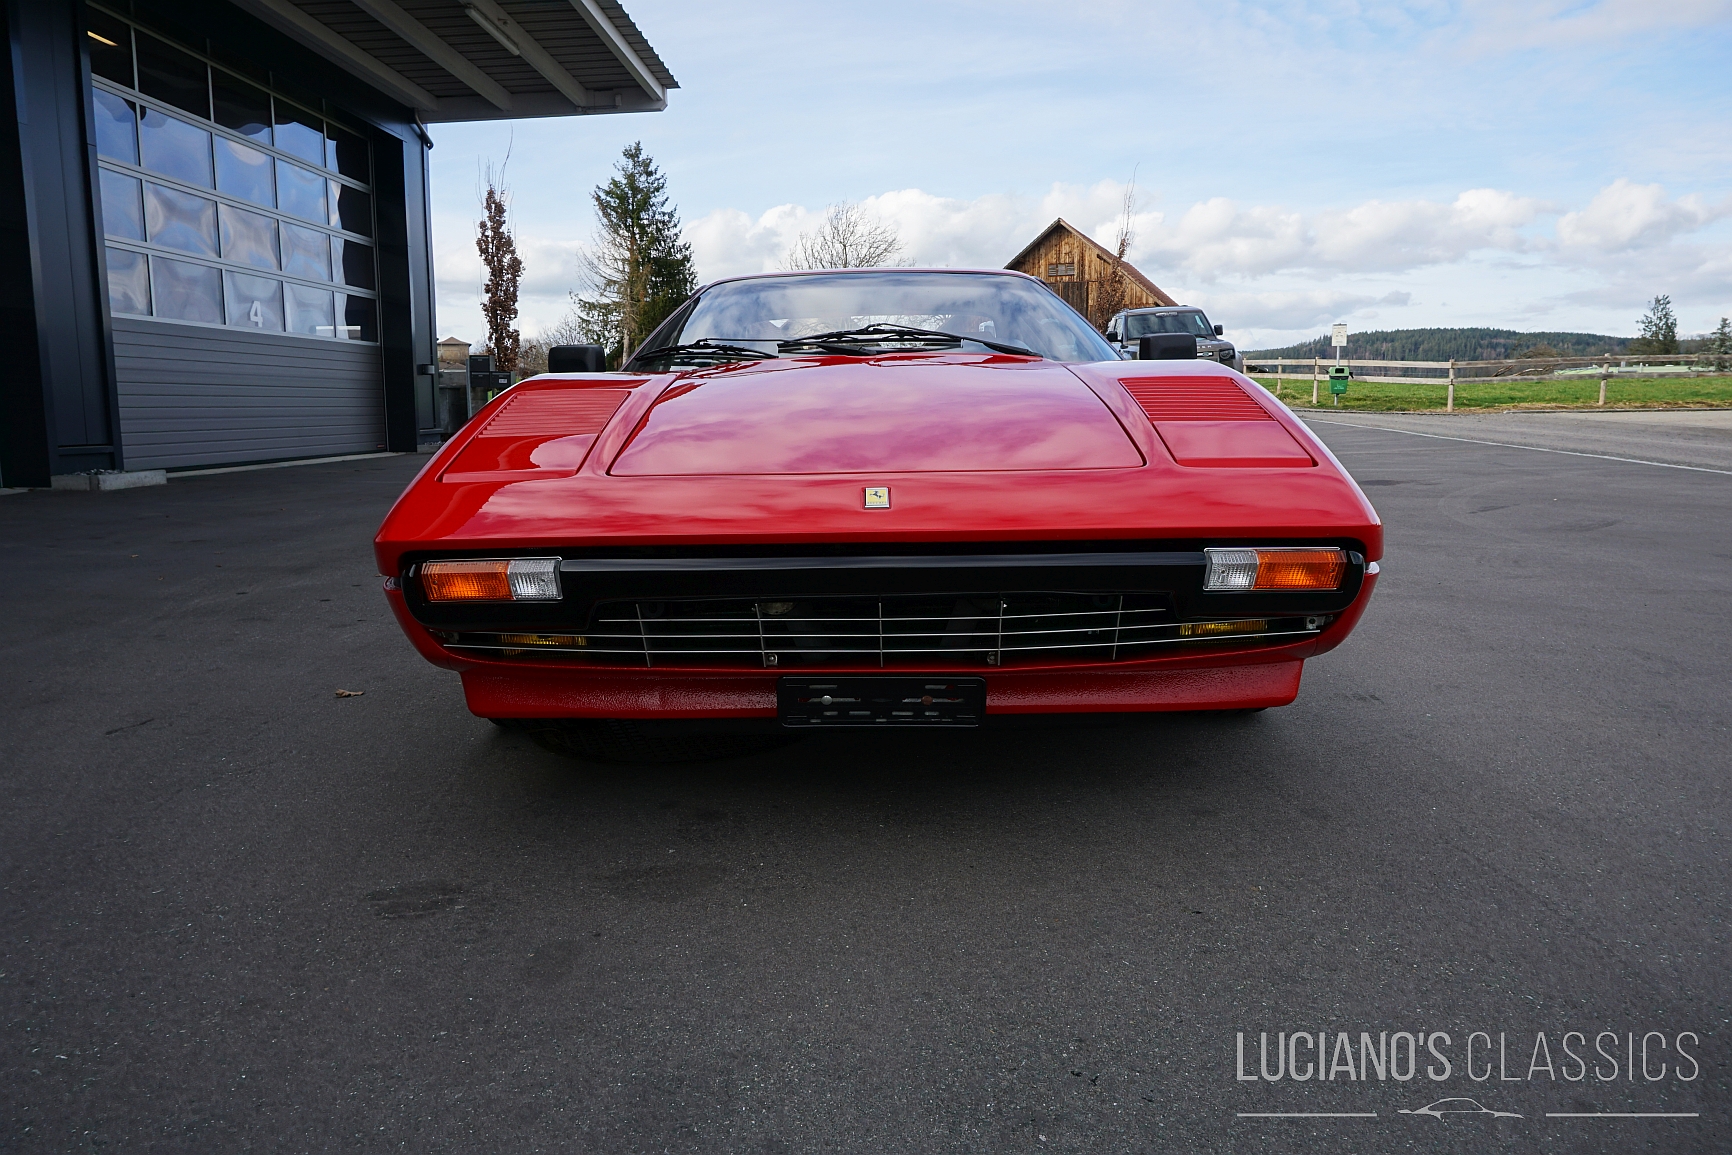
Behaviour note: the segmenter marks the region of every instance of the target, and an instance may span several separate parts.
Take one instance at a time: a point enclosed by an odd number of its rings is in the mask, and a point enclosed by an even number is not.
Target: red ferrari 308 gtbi
[[[978,725],[1002,715],[1258,709],[1293,701],[1304,660],[1339,645],[1363,613],[1375,583],[1383,536],[1377,514],[1339,462],[1269,392],[1225,366],[1179,358],[1126,361],[1042,282],[1016,273],[895,269],[776,274],[723,280],[699,291],[645,341],[619,372],[546,373],[506,390],[439,451],[389,512],[375,542],[388,599],[407,636],[427,659],[460,674],[470,710],[489,719],[581,734],[584,750],[641,739],[648,719],[702,721],[709,730]]]

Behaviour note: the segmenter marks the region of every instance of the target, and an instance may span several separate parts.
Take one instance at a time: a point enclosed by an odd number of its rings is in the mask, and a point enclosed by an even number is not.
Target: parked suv
[[[1124,356],[1135,358],[1140,337],[1162,334],[1187,334],[1197,337],[1197,355],[1199,359],[1209,359],[1242,371],[1242,361],[1232,343],[1220,339],[1224,327],[1212,324],[1200,309],[1187,306],[1158,306],[1124,310],[1112,317],[1107,326],[1106,336]]]

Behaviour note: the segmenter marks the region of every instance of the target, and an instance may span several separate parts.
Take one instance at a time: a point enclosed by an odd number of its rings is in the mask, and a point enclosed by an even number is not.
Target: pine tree
[[[518,312],[518,298],[522,267],[508,219],[507,197],[500,174],[489,167],[486,176],[483,219],[478,223],[477,245],[487,276],[483,286],[482,310],[488,333],[487,347],[493,358],[496,371],[509,373],[517,369],[520,351],[520,335],[514,325]]]
[[[1714,370],[1723,372],[1732,366],[1732,324],[1727,317],[1722,317],[1711,336],[1710,349],[1714,356]]]
[[[1649,310],[1640,321],[1640,336],[1630,343],[1630,351],[1636,353],[1663,354],[1674,354],[1678,352],[1677,321],[1669,295],[1661,294],[1652,299]]]
[[[691,248],[683,239],[677,210],[667,202],[666,179],[638,142],[625,148],[613,178],[596,188],[592,196],[599,224],[594,248],[583,255],[588,294],[571,294],[577,318],[588,337],[608,350],[610,363],[621,364],[649,333],[693,292],[697,284]]]

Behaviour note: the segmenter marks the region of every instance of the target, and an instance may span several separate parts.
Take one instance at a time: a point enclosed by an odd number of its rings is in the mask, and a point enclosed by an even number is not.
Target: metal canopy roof
[[[413,108],[429,123],[600,113],[658,111],[666,107],[666,91],[679,85],[617,0],[232,0],[236,5]]]

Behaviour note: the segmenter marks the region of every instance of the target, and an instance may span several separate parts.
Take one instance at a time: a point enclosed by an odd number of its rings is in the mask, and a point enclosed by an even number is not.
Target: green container
[[[1351,374],[1349,367],[1338,365],[1329,367],[1330,393],[1337,395],[1346,394]]]

